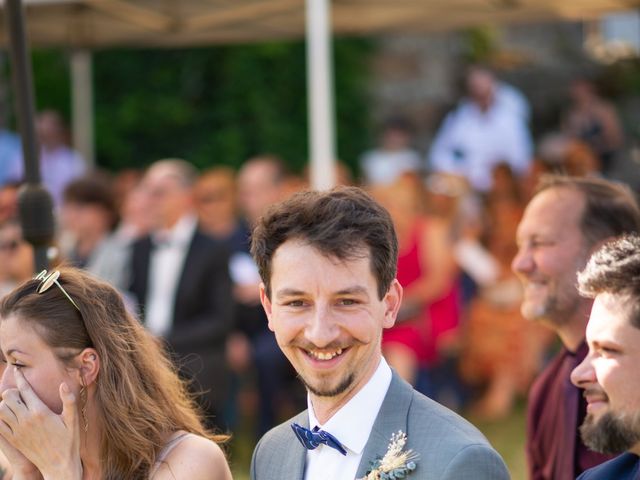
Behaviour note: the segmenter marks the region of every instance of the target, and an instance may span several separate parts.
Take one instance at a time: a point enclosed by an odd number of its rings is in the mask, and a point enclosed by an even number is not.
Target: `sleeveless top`
[[[150,473],[149,478],[152,479],[164,462],[173,449],[186,438],[195,434],[187,432],[179,432],[176,436],[176,433],[164,446],[158,455],[155,463],[152,468]]]

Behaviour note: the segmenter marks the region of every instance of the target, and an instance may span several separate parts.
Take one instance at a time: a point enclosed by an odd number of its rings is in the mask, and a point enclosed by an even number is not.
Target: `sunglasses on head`
[[[41,271],[41,272],[33,278],[36,280],[40,280],[41,282],[37,289],[37,293],[41,294],[48,290],[51,286],[55,284],[78,311],[80,311],[79,307],[58,281],[58,279],[60,276],[60,272],[57,270],[48,273],[46,269]]]

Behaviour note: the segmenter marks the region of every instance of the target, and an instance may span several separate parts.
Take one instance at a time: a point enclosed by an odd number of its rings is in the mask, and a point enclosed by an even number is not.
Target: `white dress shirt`
[[[308,450],[306,456],[305,480],[354,480],[365,447],[377,416],[387,392],[392,378],[392,371],[382,356],[381,360],[374,374],[364,387],[327,421],[324,425],[320,425],[314,413],[309,395],[308,400],[309,424],[311,429],[317,426],[335,436],[347,450],[346,457],[333,448],[322,444],[314,450]]]
[[[145,324],[151,333],[157,336],[165,336],[172,328],[175,297],[187,252],[194,233],[197,227],[197,218],[192,215],[185,215],[177,222],[172,229],[157,233],[152,236],[155,246],[151,253],[150,259],[145,318]]]
[[[446,117],[434,140],[430,152],[430,167],[435,172],[449,172],[467,177],[473,188],[481,192],[487,192],[492,186],[492,170],[500,163],[507,163],[517,176],[526,172],[531,161],[532,151],[532,141],[526,122],[514,109],[503,104],[495,104],[486,111],[482,111],[474,102],[465,101]]]

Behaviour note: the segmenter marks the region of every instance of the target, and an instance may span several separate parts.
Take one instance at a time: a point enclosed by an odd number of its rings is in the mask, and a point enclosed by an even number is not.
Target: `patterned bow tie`
[[[295,434],[304,447],[310,450],[317,448],[320,444],[324,444],[339,451],[343,455],[347,454],[345,447],[331,434],[316,427],[312,431],[294,422],[291,426]]]

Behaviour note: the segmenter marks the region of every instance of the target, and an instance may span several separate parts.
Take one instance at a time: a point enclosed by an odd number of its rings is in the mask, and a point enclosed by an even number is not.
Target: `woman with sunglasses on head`
[[[109,480],[187,480],[231,479],[230,471],[222,451],[215,441],[224,440],[206,431],[186,388],[158,342],[126,311],[121,297],[112,287],[76,269],[63,269],[48,275],[44,272],[6,295],[0,303],[0,349],[3,363],[0,384],[0,448],[9,463],[8,470],[2,478],[60,480],[104,479]]]

